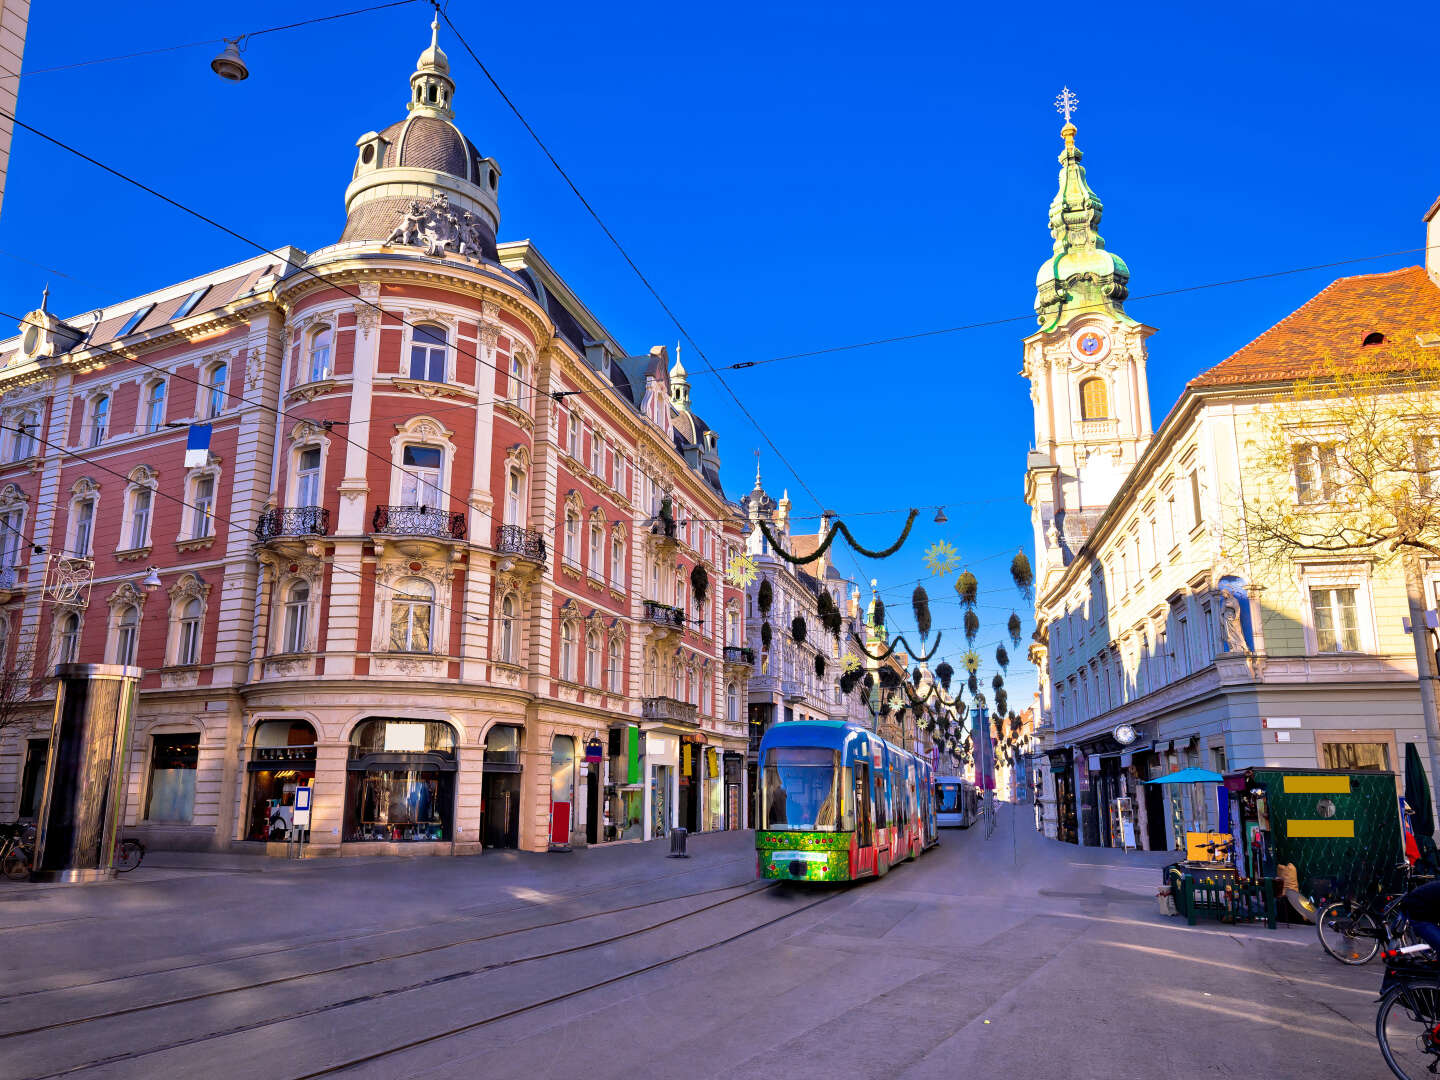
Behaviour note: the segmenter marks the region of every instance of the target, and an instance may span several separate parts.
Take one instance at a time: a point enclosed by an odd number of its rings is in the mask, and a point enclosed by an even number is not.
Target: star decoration
[[[975,674],[979,669],[981,662],[980,658],[975,651],[971,650],[965,653],[961,659],[962,665],[969,674]]]
[[[854,654],[845,656],[842,669],[844,673],[852,673],[860,670],[862,666],[861,661]]]
[[[758,569],[754,561],[749,554],[741,553],[731,560],[726,572],[726,579],[731,585],[743,589],[747,588],[758,578]]]
[[[925,564],[933,576],[945,576],[952,572],[959,566],[960,562],[958,551],[948,541],[940,540],[930,546],[926,551],[924,557]]]

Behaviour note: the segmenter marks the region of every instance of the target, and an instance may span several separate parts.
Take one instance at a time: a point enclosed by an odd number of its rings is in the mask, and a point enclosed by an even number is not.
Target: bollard
[[[668,858],[688,858],[686,847],[688,832],[686,828],[676,828],[671,831],[671,849]]]

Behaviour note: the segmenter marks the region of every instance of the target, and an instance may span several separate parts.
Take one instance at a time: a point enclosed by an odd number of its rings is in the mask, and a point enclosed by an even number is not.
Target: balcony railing
[[[501,524],[497,531],[496,551],[501,554],[513,555],[525,559],[542,563],[546,561],[546,546],[544,538],[540,533],[528,530],[514,524]]]
[[[750,647],[742,646],[728,646],[724,646],[724,660],[728,663],[754,665],[754,652]]]
[[[648,621],[664,626],[671,626],[684,629],[685,624],[685,615],[680,609],[656,601],[646,600],[643,604],[643,617]]]
[[[698,723],[698,709],[696,705],[680,701],[670,697],[661,696],[642,699],[642,718],[649,720],[661,720],[679,722],[693,725]]]
[[[319,535],[329,535],[329,509],[316,506],[305,507],[273,508],[261,514],[255,529],[256,539],[262,542],[280,537],[289,537]]]
[[[466,534],[465,517],[463,513],[452,514],[441,510],[420,506],[393,506],[377,505],[372,524],[373,532],[393,535],[427,536],[445,539],[463,540]]]
[[[12,566],[0,567],[0,589],[7,590],[13,590],[17,588],[19,582],[20,568]]]
[[[1118,420],[1111,418],[1098,418],[1094,419],[1084,419],[1078,422],[1078,432],[1082,438],[1110,438],[1115,436],[1118,430]]]

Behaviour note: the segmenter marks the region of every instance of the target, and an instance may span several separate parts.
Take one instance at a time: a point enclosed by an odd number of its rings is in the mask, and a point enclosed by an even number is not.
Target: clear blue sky
[[[892,585],[921,577],[924,548],[941,537],[954,543],[981,579],[987,690],[994,646],[1012,607],[1031,620],[1008,579],[1008,557],[1031,538],[1021,479],[1033,427],[1018,343],[1030,331],[1034,273],[1050,249],[1046,221],[1061,143],[1052,99],[1067,82],[1080,96],[1079,144],[1106,211],[1102,234],[1131,267],[1134,295],[1421,246],[1420,216],[1440,192],[1431,7],[1422,4],[1251,6],[1241,19],[1158,4],[1094,8],[1094,22],[1076,22],[1083,9],[940,4],[687,5],[497,4],[452,0],[449,13],[716,364],[1017,316],[1009,325],[730,373],[727,379],[814,492],[841,513],[947,503],[948,526],[924,521],[900,556],[862,571]],[[247,83],[224,84],[208,70],[212,46],[23,79],[20,117],[271,246],[320,247],[338,238],[357,136],[404,117],[408,75],[428,37],[429,10],[419,4],[254,39]],[[49,280],[54,311],[77,313],[250,256],[253,250],[18,131],[0,225],[0,292],[6,311],[29,311]],[[457,82],[457,123],[501,168],[502,239],[531,238],[624,344],[638,352],[678,336],[458,45],[443,37]],[[1161,330],[1151,341],[1151,402],[1157,425],[1189,378],[1241,346],[1339,275],[1416,263],[1417,255],[1132,303],[1130,313]],[[83,1],[32,7],[26,70],[252,30],[364,5],[364,0],[126,6]],[[760,437],[709,376],[695,377],[696,408],[720,433],[728,491],[748,490]],[[947,581],[928,581],[947,656],[964,650],[958,609]],[[788,485],[798,514],[817,510],[768,447],[761,460],[771,492]],[[904,520],[902,514],[850,519],[870,546],[886,545]],[[1027,705],[1034,680],[1023,661],[1011,667],[1011,706]],[[885,597],[908,625],[908,584]]]

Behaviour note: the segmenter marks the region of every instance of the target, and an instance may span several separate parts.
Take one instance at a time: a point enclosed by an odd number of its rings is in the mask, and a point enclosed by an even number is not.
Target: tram
[[[862,727],[839,721],[788,721],[770,727],[759,748],[761,821],[756,832],[757,874],[762,879],[841,881],[885,875],[895,863],[914,858],[938,842],[933,771],[927,761],[894,745]]]
[[[980,801],[979,789],[975,784],[960,777],[937,777],[934,782],[934,795],[938,827],[952,827],[969,828],[978,820]]]

